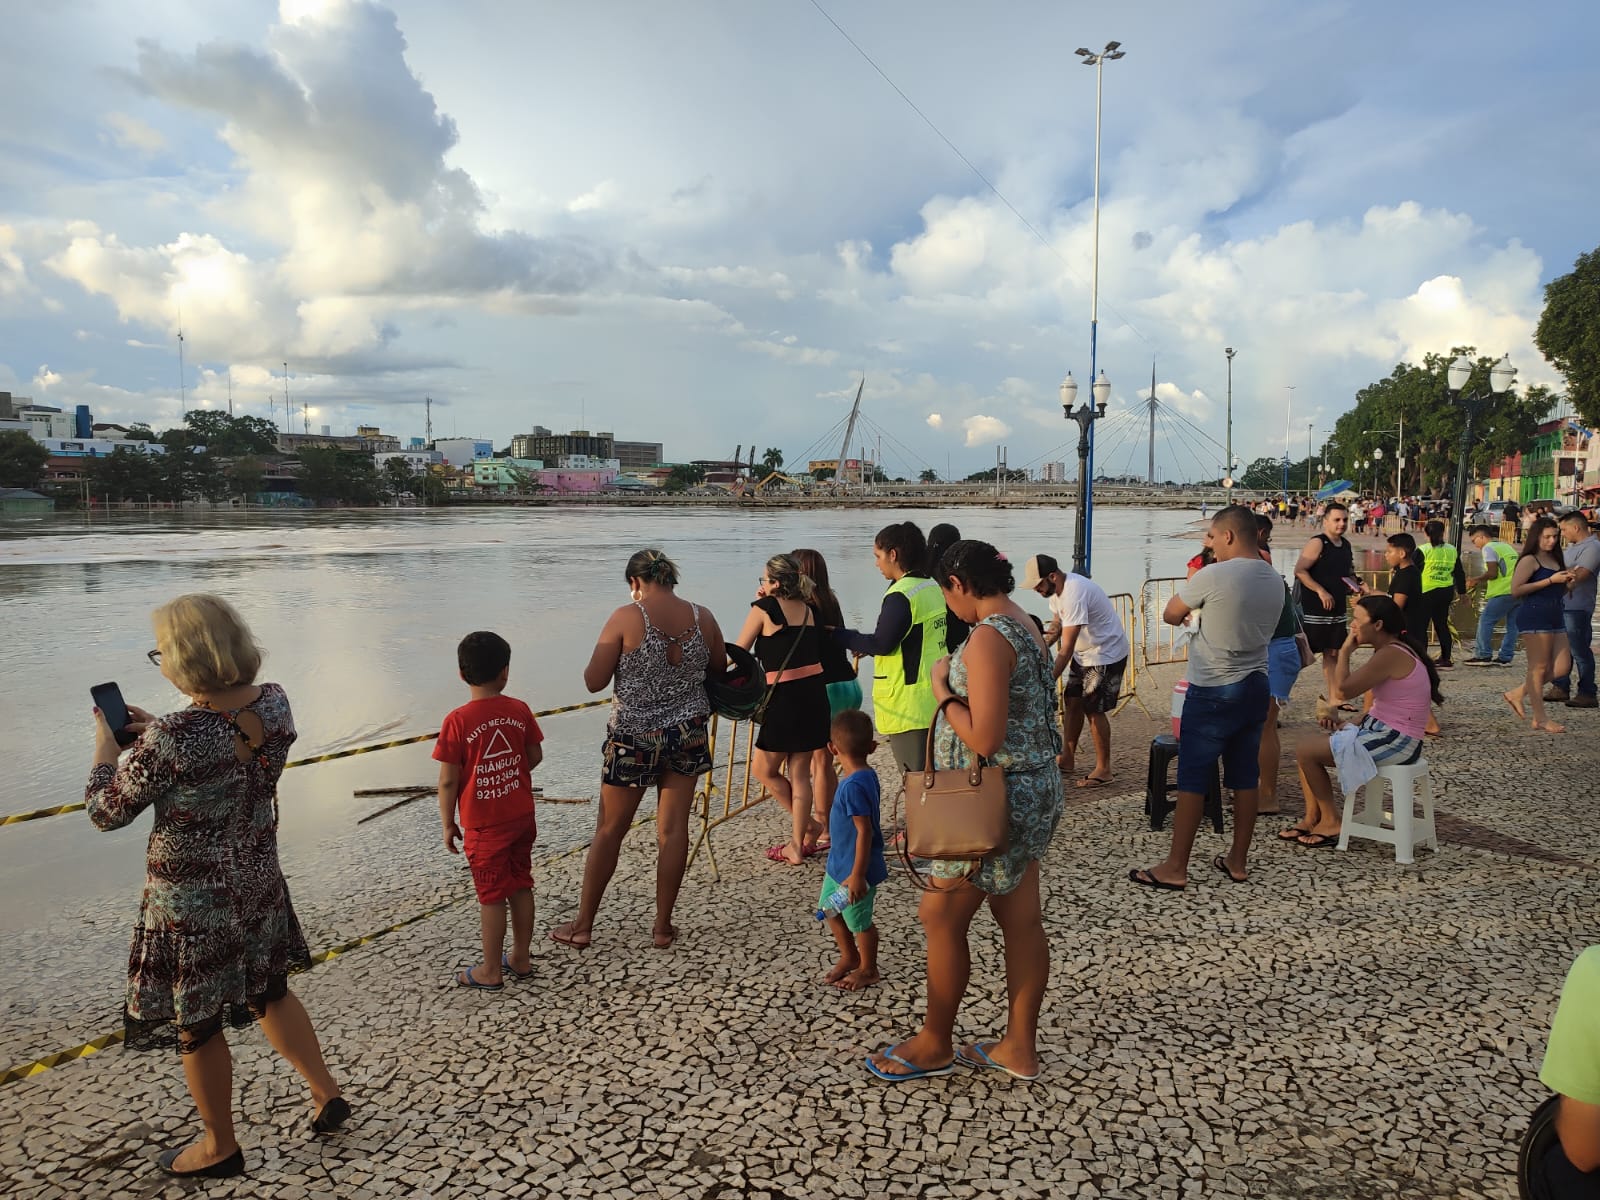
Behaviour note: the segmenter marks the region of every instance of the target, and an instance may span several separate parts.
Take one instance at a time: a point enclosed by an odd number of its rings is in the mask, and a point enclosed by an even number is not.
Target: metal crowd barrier
[[[1167,603],[1176,593],[1177,587],[1186,580],[1178,577],[1164,577],[1145,580],[1141,587],[1138,606],[1141,654],[1145,665],[1187,662],[1187,641],[1179,642],[1180,627],[1167,625],[1161,618]]]

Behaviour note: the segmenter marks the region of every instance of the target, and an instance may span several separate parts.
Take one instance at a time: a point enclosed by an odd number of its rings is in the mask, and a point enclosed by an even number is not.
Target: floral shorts
[[[666,772],[693,778],[709,772],[712,766],[707,717],[700,717],[657,731],[630,734],[611,729],[603,746],[602,783],[614,786],[637,788],[657,785]]]

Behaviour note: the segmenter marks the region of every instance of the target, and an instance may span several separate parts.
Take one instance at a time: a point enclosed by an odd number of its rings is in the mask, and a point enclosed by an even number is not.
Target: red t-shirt
[[[529,815],[535,806],[526,746],[542,742],[542,732],[527,704],[505,695],[473,700],[445,716],[432,756],[435,760],[460,766],[462,773],[459,801],[459,826],[464,829],[479,829]]]

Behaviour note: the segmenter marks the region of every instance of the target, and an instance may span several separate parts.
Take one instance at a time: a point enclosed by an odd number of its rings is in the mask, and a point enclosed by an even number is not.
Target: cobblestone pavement
[[[1159,672],[1145,695],[1161,721],[1129,709],[1116,719],[1116,786],[1074,795],[1044,869],[1053,976],[1041,1027],[1044,1077],[1032,1086],[974,1071],[892,1087],[869,1077],[861,1057],[912,1032],[921,1009],[921,939],[911,887],[896,876],[879,895],[884,984],[856,995],[819,986],[831,947],[812,915],[821,867],[777,868],[759,853],[778,834],[778,813],[762,808],[717,830],[718,882],[703,859],[692,867],[676,919],[683,936],[668,952],[651,948],[651,829],[634,832],[588,952],[536,941],[536,978],[493,995],[448,987],[454,969],[472,960],[477,920],[463,873],[449,878],[459,905],[336,959],[295,980],[356,1111],[344,1133],[312,1140],[299,1081],[253,1030],[232,1037],[248,1179],[209,1185],[214,1196],[841,1197],[1514,1197],[1514,1145],[1542,1092],[1535,1074],[1565,967],[1597,934],[1597,714],[1571,711],[1565,738],[1519,731],[1498,696],[1516,672],[1460,669],[1447,676],[1446,740],[1429,744],[1445,846],[1401,868],[1388,848],[1358,841],[1347,854],[1281,847],[1263,819],[1249,885],[1233,885],[1208,866],[1221,841],[1203,828],[1186,894],[1144,892],[1125,882],[1126,869],[1160,858],[1167,843],[1141,816],[1145,746],[1166,717]],[[185,1195],[155,1172],[153,1154],[198,1129],[176,1060],[114,1049],[0,1089],[0,1186],[10,1198]],[[980,915],[973,934],[974,972],[959,1032],[972,1039],[998,1033],[1005,1007],[1000,945],[992,922]],[[572,913],[582,863],[576,856],[545,865],[538,879],[538,932]],[[1286,756],[1309,714],[1310,675],[1284,734]],[[419,911],[437,890],[432,875],[416,892]],[[103,964],[113,989],[120,958]]]

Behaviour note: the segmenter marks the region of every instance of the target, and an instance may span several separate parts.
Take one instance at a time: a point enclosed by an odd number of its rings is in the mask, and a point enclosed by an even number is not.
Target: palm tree
[[[780,471],[784,462],[784,456],[780,448],[770,447],[765,450],[762,460],[763,468],[767,474]]]
[[[919,478],[921,483],[933,483],[938,481],[938,476],[936,471],[932,468],[926,468],[922,470]]]

